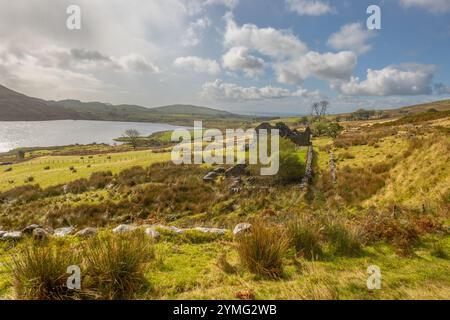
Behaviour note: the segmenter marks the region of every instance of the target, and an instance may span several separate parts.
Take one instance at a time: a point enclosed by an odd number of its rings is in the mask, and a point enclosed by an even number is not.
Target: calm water
[[[62,120],[60,121],[0,121],[0,152],[5,152],[18,147],[41,147],[58,146],[76,144],[105,143],[110,144],[114,143],[113,139],[122,136],[123,132],[128,129],[136,129],[143,135],[149,135],[155,132],[169,130],[173,130],[180,127],[165,124],[151,123],[120,122],[100,121],[84,121]]]

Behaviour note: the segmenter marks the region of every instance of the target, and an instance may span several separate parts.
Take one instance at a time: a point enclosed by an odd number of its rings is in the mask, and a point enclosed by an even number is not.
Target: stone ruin
[[[274,127],[270,123],[264,122],[255,128],[258,134],[260,129],[264,129],[268,131],[268,133],[273,129],[278,129],[281,137],[284,137],[289,139],[293,142],[299,146],[311,146],[311,137],[312,135],[311,130],[308,126],[305,131],[301,132],[295,129],[293,130],[288,127],[285,123],[281,122],[277,123]]]

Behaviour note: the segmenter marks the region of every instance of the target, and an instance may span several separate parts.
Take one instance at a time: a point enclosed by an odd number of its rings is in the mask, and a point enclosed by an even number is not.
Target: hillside
[[[3,86],[0,86],[0,121],[16,121],[61,120],[69,119],[80,120],[125,121],[170,123],[182,125],[192,125],[193,121],[199,118],[212,125],[217,121],[237,124],[265,118],[240,115],[220,110],[204,107],[189,105],[172,105],[153,108],[149,108],[141,106],[124,104],[120,105],[113,105],[108,103],[96,102],[84,102],[76,100],[47,101],[27,96],[11,90]]]
[[[14,121],[21,120],[28,121],[33,120],[37,121],[42,120],[80,119],[83,117],[78,113],[67,109],[59,108],[48,103],[47,101],[26,96],[0,85],[0,121]]]
[[[390,115],[394,116],[398,116],[408,114],[414,114],[419,113],[426,112],[431,109],[434,109],[438,111],[446,111],[450,110],[450,100],[443,100],[439,101],[436,101],[428,103],[421,104],[408,106],[396,109],[388,110],[384,110],[384,112]]]

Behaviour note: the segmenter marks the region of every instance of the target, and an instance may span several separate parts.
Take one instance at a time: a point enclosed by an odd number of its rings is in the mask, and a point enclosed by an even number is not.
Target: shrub
[[[86,192],[88,189],[88,182],[86,179],[82,178],[68,183],[66,188],[67,192],[74,194],[78,194]]]
[[[271,225],[259,222],[254,224],[251,232],[244,233],[244,234],[237,237],[237,249],[242,265],[247,268],[250,272],[260,275],[272,278],[280,277],[283,270],[283,257],[285,254],[289,243],[283,231],[276,225]]]
[[[13,170],[12,167],[8,167],[10,168],[7,168],[3,171],[6,172],[11,172]]]
[[[147,236],[141,231],[137,231],[124,234],[113,234],[109,233],[90,239],[85,246],[84,251],[88,284],[88,289],[93,297],[104,299],[130,299],[142,286],[145,281],[143,268],[145,264],[154,258],[153,245]]]
[[[20,248],[17,253],[12,255],[12,261],[7,264],[8,268],[11,272],[13,277],[15,291],[19,299],[46,300],[50,300],[69,299],[76,298],[77,291],[67,289],[67,267],[71,265],[75,265],[79,263],[78,258],[76,253],[63,245],[51,245],[47,243],[38,244],[34,242]]]
[[[326,234],[329,241],[332,247],[333,254],[341,256],[356,256],[361,253],[362,245],[361,241],[358,238],[358,234],[343,223],[338,222],[336,223],[331,223],[326,226]]]
[[[45,165],[44,170],[50,170],[50,166],[46,166]]]
[[[148,171],[143,168],[139,166],[134,166],[134,167],[121,171],[118,175],[118,180],[119,184],[124,185],[132,186],[146,182],[148,178]]]
[[[437,242],[435,243],[434,243],[431,249],[431,255],[442,259],[448,259],[448,255],[442,243],[441,242]]]
[[[295,248],[297,252],[307,259],[312,260],[319,258],[323,255],[322,247],[320,242],[321,240],[321,232],[320,228],[316,225],[306,220],[297,220],[289,223],[287,228],[289,237],[291,244]]]
[[[305,164],[301,160],[297,152],[297,148],[295,144],[289,140],[282,138],[280,141],[279,166],[279,170],[277,174],[277,179],[282,183],[289,183],[297,181],[300,181],[305,171]]]
[[[89,185],[97,189],[103,188],[113,180],[113,175],[111,171],[99,171],[101,172],[96,172],[92,173],[89,179]]]
[[[34,177],[32,176],[28,176],[30,177],[27,177],[25,181],[26,183],[31,182],[35,181],[34,180]]]

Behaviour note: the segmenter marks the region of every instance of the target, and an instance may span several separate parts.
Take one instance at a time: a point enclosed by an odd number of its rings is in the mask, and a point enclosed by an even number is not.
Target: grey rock
[[[225,171],[225,168],[222,167],[218,167],[216,168],[212,171],[218,174],[222,174],[225,173],[226,169]]]
[[[54,236],[59,237],[64,237],[72,234],[75,230],[73,227],[62,227],[64,228],[59,228],[54,230]]]
[[[117,233],[121,233],[130,232],[136,230],[137,227],[132,225],[121,224],[112,230],[112,232]]]
[[[22,233],[31,235],[35,229],[41,228],[43,227],[37,224],[32,224],[26,227],[22,230]]]
[[[246,164],[238,164],[226,170],[225,173],[226,176],[238,176],[247,175],[248,173],[246,166]]]
[[[43,240],[48,238],[49,234],[50,233],[46,230],[42,228],[35,228],[32,232],[33,238],[37,240]]]
[[[215,234],[222,235],[226,234],[227,230],[225,229],[215,228],[197,227],[192,230],[194,230],[206,233],[211,233]]]
[[[160,233],[153,228],[151,227],[145,229],[145,234],[146,234],[154,239],[158,239],[160,237]]]
[[[8,232],[4,233],[1,239],[6,241],[8,240],[17,241],[22,239],[22,232],[20,231],[10,231],[12,232]]]
[[[7,233],[7,231],[0,231],[0,240],[3,236],[3,235]]]
[[[241,233],[249,231],[252,227],[253,226],[249,223],[238,223],[233,230],[233,235],[235,236]]]
[[[154,228],[158,228],[166,230],[180,234],[184,232],[186,230],[178,228],[174,226],[166,226],[158,224],[159,225],[155,225],[151,227]]]
[[[218,174],[216,172],[212,171],[208,173],[203,177],[204,182],[205,181],[213,181],[217,178]]]
[[[86,228],[81,230],[76,233],[75,235],[81,237],[88,237],[93,236],[97,234],[97,230],[96,228],[88,227]]]

